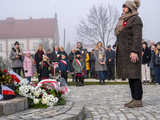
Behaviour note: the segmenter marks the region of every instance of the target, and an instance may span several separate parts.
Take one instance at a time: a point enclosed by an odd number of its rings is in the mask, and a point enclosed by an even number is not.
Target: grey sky
[[[36,18],[41,18],[54,17],[56,11],[58,15],[59,27],[61,41],[63,41],[63,30],[65,27],[66,31],[66,40],[69,41],[73,41],[77,40],[76,33],[76,28],[81,20],[85,18],[85,17],[88,13],[89,9],[94,5],[106,5],[109,3],[108,2],[112,4],[117,7],[117,9],[121,12],[122,7],[122,3],[126,2],[124,1],[126,0],[0,0],[0,9],[1,13],[0,15],[0,19],[4,19],[7,17],[13,17],[18,19],[31,18],[29,17]],[[159,7],[160,3],[160,0],[141,0],[141,6],[139,11],[144,23],[144,38],[147,39],[151,40],[160,41],[160,34],[159,32],[160,24],[158,24],[160,20],[160,11]]]

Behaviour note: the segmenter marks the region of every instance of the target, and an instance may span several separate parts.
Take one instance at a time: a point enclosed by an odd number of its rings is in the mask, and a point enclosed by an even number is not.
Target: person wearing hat
[[[19,43],[17,40],[14,44],[14,46],[11,50],[10,55],[9,57],[12,63],[11,66],[12,64],[12,68],[14,72],[20,75],[21,75],[21,73],[23,65],[23,55],[21,49],[20,51]]]
[[[124,106],[129,108],[142,107],[143,107],[142,100],[143,92],[141,78],[141,64],[142,44],[142,32],[143,24],[141,19],[138,15],[138,9],[140,5],[140,1],[138,0],[130,1],[132,0],[127,0],[123,5],[123,12],[119,20],[115,29],[115,34],[117,38],[116,45],[116,72],[117,78],[128,78],[131,92],[132,99],[128,104],[127,102]]]
[[[30,51],[26,51],[25,53],[24,62],[23,60],[23,65],[24,73],[26,74],[24,74],[27,79],[28,83],[32,82],[31,81],[31,77],[33,76],[34,72],[33,68],[34,66],[34,60],[31,55],[31,52]]]
[[[76,86],[83,86],[84,84],[84,77],[83,73],[84,63],[82,58],[81,57],[81,53],[79,50],[75,52],[75,56],[72,64],[74,69],[75,76]]]

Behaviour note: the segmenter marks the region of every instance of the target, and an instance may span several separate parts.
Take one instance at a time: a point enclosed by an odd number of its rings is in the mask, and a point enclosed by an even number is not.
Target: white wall
[[[2,46],[2,52],[1,50],[0,52],[0,57],[6,58],[6,40],[0,40],[0,47]],[[0,49],[1,49],[1,48],[0,48]]]
[[[25,39],[0,39],[0,45],[2,45],[2,53],[0,50],[0,56],[4,58],[7,58],[6,43],[7,43],[6,41],[8,40],[8,58],[10,54],[10,52],[15,42],[18,41],[20,43],[20,47],[22,51],[26,51],[28,50],[34,52],[37,50],[38,46],[41,42],[42,39],[44,40],[48,40],[49,44],[49,48],[47,48],[52,50],[53,46],[52,47],[53,39],[51,38],[27,38]],[[26,44],[29,43],[29,46]]]

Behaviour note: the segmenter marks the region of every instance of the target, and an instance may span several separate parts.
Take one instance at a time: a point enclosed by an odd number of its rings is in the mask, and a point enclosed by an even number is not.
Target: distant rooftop
[[[56,18],[49,18],[35,19],[31,18],[27,19],[20,19],[8,18],[5,20],[0,20],[0,39],[4,39],[19,38],[31,38],[48,37],[53,37],[55,32],[58,28],[57,27],[57,22]]]

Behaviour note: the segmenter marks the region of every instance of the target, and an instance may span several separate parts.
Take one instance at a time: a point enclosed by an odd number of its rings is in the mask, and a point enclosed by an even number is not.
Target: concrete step
[[[28,109],[28,102],[27,98],[23,97],[16,97],[16,98],[8,100],[4,100],[0,101],[0,116],[5,115],[7,115],[22,111],[26,109]]]

